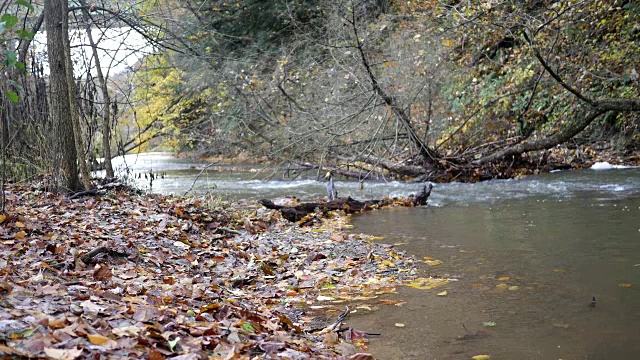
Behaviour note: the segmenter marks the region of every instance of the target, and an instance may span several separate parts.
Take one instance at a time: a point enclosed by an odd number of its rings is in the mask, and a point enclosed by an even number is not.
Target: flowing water
[[[383,236],[382,242],[393,244],[420,259],[425,256],[441,260],[442,265],[431,267],[423,265],[419,271],[451,279],[444,287],[432,290],[419,290],[403,287],[387,298],[406,302],[401,306],[382,306],[371,314],[350,316],[348,325],[360,330],[382,332],[382,336],[370,339],[369,350],[381,359],[467,359],[480,354],[491,355],[491,359],[640,359],[640,169],[599,171],[590,170],[566,171],[517,180],[493,181],[477,184],[436,184],[427,207],[388,209],[366,213],[353,218],[354,231]],[[153,182],[152,192],[182,194],[193,186],[192,192],[232,198],[256,199],[292,195],[305,199],[319,198],[325,194],[324,183],[315,180],[316,174],[307,174],[308,178],[295,180],[264,180],[273,174],[262,166],[212,166],[202,171],[207,164],[175,158],[166,154],[144,154],[126,157],[132,175],[152,171],[166,176]],[[337,185],[340,196],[350,195],[356,198],[377,198],[388,195],[404,196],[419,189],[419,185],[394,182],[367,182],[363,190],[354,182],[339,181]],[[588,307],[594,295],[597,299],[595,308]],[[135,180],[141,185],[149,185],[143,178]],[[435,296],[446,289],[448,296]]]

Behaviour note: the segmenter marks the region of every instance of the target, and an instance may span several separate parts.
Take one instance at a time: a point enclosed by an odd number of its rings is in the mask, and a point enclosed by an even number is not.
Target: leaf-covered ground
[[[379,295],[395,291],[394,285],[415,277],[413,261],[389,247],[373,244],[363,236],[347,235],[340,231],[344,226],[344,216],[320,221],[314,227],[300,227],[282,220],[279,214],[250,204],[232,204],[208,200],[142,195],[113,191],[105,194],[75,199],[22,187],[11,187],[7,192],[7,212],[0,217],[0,354],[10,357],[45,357],[55,359],[93,358],[208,359],[286,358],[291,359],[373,359],[362,350],[364,333],[354,329],[342,329],[334,323],[349,304],[351,311],[371,311],[390,300],[377,299]]]

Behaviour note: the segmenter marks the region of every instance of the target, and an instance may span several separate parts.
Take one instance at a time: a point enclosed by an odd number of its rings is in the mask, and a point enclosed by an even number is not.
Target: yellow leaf
[[[19,239],[23,239],[26,235],[27,234],[23,231],[21,231],[15,234],[15,238]]]
[[[399,328],[404,328],[405,326],[405,324],[403,323],[395,323],[395,326]]]
[[[508,289],[509,287],[509,285],[502,283],[497,285],[496,284],[496,288],[501,290]]]
[[[424,290],[433,289],[444,285],[448,283],[447,279],[424,278],[419,278],[406,285],[417,289]]]
[[[91,343],[98,346],[103,345],[108,342],[109,338],[99,334],[88,334],[87,336]]]
[[[383,65],[384,67],[388,67],[389,65],[389,61],[385,61]]]
[[[519,290],[519,287],[518,286],[511,286],[507,289],[511,291],[515,291]]]
[[[442,264],[442,261],[438,260],[425,260],[426,264],[430,266],[438,266]]]
[[[383,266],[390,267],[395,267],[396,265],[394,263],[389,260],[383,260],[382,263]]]
[[[504,276],[497,279],[499,281],[506,281],[510,279],[510,277],[508,276]]]
[[[472,357],[473,360],[488,360],[490,359],[490,355],[477,355]]]
[[[25,224],[19,221],[18,220],[15,224],[15,227],[22,228],[26,227],[25,226]]]
[[[559,273],[566,273],[566,270],[562,269],[553,269],[554,272]]]
[[[449,39],[442,39],[442,45],[446,47],[453,47],[453,41]]]
[[[620,283],[619,286],[624,288],[628,288],[632,287],[632,284],[630,283]]]
[[[8,217],[4,214],[0,214],[0,224],[4,222],[7,218]]]
[[[447,296],[448,294],[448,293],[446,290],[442,292],[435,294],[438,296]]]

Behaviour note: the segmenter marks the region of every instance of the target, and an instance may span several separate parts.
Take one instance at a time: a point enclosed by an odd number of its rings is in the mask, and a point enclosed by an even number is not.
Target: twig
[[[350,311],[349,307],[347,305],[346,308],[344,312],[340,314],[336,321],[329,327],[327,329],[332,331],[340,327],[340,326],[344,320],[348,315]]]
[[[80,257],[81,261],[87,264],[91,263],[94,257],[102,253],[106,253],[112,256],[126,257],[130,255],[129,254],[109,249],[106,247],[102,246],[95,249]]]
[[[187,195],[193,188],[200,177],[204,171],[210,168],[211,166],[219,164],[219,162],[217,162],[209,164],[203,168],[202,169],[196,177],[191,185],[191,186],[183,195],[183,197]]]

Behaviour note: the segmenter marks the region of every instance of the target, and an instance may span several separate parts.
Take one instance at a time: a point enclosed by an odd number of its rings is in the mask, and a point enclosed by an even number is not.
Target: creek
[[[405,302],[400,306],[387,305],[370,314],[350,316],[347,324],[359,330],[381,332],[382,336],[370,339],[369,350],[380,359],[467,359],[480,354],[491,355],[491,359],[639,359],[640,352],[640,169],[619,169],[598,171],[586,169],[532,176],[519,180],[492,181],[476,184],[436,184],[427,207],[387,209],[369,212],[353,217],[353,231],[385,237],[381,241],[395,246],[420,259],[427,257],[443,261],[439,266],[420,265],[420,272],[451,279],[448,285],[428,291],[399,286],[398,293],[383,297]],[[325,195],[325,184],[315,180],[316,174],[294,180],[263,180],[274,175],[268,167],[219,165],[203,171],[191,192],[238,199],[272,198],[287,195],[310,199]],[[165,176],[153,182],[151,192],[184,194],[206,163],[176,158],[167,154],[127,155],[114,163],[120,166],[127,162],[131,175],[140,186],[149,185],[140,174],[151,170]],[[419,185],[396,182],[366,182],[363,190],[353,181],[337,181],[338,195],[359,198],[379,198],[386,195],[405,196],[419,189]],[[588,307],[594,295],[597,299],[595,308]],[[447,296],[435,295],[446,290]]]

